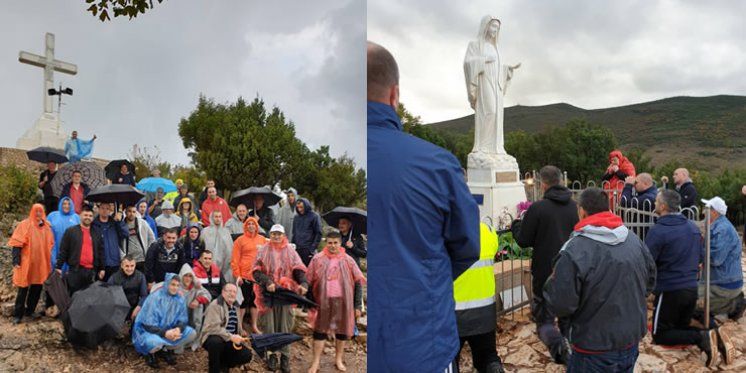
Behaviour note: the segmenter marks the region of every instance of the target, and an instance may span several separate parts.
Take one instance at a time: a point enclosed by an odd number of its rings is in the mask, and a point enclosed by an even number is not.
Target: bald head
[[[674,171],[674,172],[673,176],[675,185],[680,186],[684,184],[686,182],[690,180],[690,178],[689,171],[685,168],[679,168]]]
[[[367,97],[368,101],[380,102],[391,106],[395,108],[398,107],[399,91],[399,72],[397,64],[391,53],[383,47],[375,43],[367,41]]]
[[[653,186],[653,181],[652,176],[648,173],[641,173],[636,176],[636,182],[635,187],[638,192],[641,192],[646,190]]]

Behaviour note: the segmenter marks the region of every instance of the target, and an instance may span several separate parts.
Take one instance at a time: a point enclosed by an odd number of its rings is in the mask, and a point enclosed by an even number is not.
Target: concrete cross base
[[[59,149],[64,149],[65,142],[67,138],[67,134],[59,125],[59,121],[56,115],[52,114],[43,114],[36,122],[33,127],[26,131],[23,136],[17,140],[16,147],[25,150],[29,150],[41,146],[47,146]]]

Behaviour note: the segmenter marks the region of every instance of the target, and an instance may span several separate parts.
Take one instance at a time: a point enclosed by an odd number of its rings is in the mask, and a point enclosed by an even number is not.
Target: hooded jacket
[[[210,250],[213,254],[213,261],[219,268],[229,282],[233,282],[231,268],[231,262],[233,246],[233,241],[231,237],[230,232],[224,225],[222,220],[219,225],[211,225],[203,229],[202,234],[202,239],[205,245],[205,249]],[[212,212],[209,217],[212,221]]]
[[[172,295],[168,291],[168,285],[156,291],[151,293],[146,299],[133,324],[132,333],[132,342],[137,352],[142,355],[148,355],[155,347],[175,346],[181,344],[185,340],[191,338],[195,331],[192,327],[188,326],[188,314],[184,297],[178,292]],[[182,333],[180,340],[172,341],[165,338],[166,331],[173,328],[179,328]],[[167,285],[175,275],[174,273],[169,273],[164,279]]]
[[[621,190],[627,176],[636,176],[635,166],[622,154],[620,150],[612,150],[609,155],[609,162],[615,157],[619,159],[618,171],[613,172],[609,166],[602,178],[603,188],[607,190]]]
[[[569,239],[578,220],[577,206],[572,197],[572,192],[564,186],[556,185],[547,189],[542,200],[535,202],[530,206],[522,220],[515,221],[511,227],[514,239],[522,248],[533,247],[531,267],[533,286],[536,297],[541,298],[541,291],[552,270],[552,262],[562,246]]]
[[[68,197],[62,197],[58,204],[58,209],[48,215],[47,219],[51,226],[54,237],[54,245],[51,257],[51,265],[53,269],[59,250],[60,242],[65,231],[70,227],[80,223],[80,218],[75,212],[72,200]],[[66,215],[62,210],[63,203],[66,199],[70,204],[70,210]]]
[[[126,237],[122,239],[121,248],[121,257],[122,257],[128,254],[132,254],[136,262],[142,262],[146,260],[146,256],[148,249],[156,240],[154,233],[144,219],[135,216],[134,223],[134,228],[137,233],[137,238],[142,248],[142,251],[129,247],[129,227],[127,228],[128,232]],[[123,219],[125,225],[127,224],[126,219]]]
[[[291,187],[292,188],[288,188],[287,193],[293,193],[295,197],[295,201],[294,203],[290,203],[287,198],[284,200],[284,204],[278,210],[276,222],[284,227],[288,239],[292,241],[293,236],[292,235],[293,221],[295,217],[296,213],[296,208],[295,203],[300,197],[297,192],[297,190]]]
[[[185,255],[185,259],[187,263],[191,263],[194,260],[198,259],[201,254],[205,249],[205,245],[201,235],[202,230],[199,223],[190,223],[189,227],[186,230],[184,236],[180,237],[178,240],[182,247]],[[189,233],[192,228],[196,228],[198,231],[198,235],[196,240],[191,240]]]
[[[248,217],[244,223],[243,228],[243,234],[234,242],[231,263],[230,263],[232,272],[234,279],[242,278],[245,280],[254,281],[253,272],[255,262],[259,247],[267,243],[267,239],[259,234],[259,229],[258,220],[253,217]],[[254,224],[257,229],[253,234],[249,232],[248,228],[249,224]]]
[[[402,126],[394,109],[382,103],[367,102],[368,194],[368,247],[375,255],[368,256],[369,296],[369,318],[376,321],[368,326],[368,345],[370,356],[383,356],[387,358],[368,360],[368,370],[372,372],[442,372],[453,360],[460,348],[454,308],[453,280],[479,259],[480,248],[479,215],[478,207],[464,180],[459,162],[450,152],[401,131]]]
[[[118,222],[114,221],[113,217],[109,217],[108,222],[102,222],[99,215],[93,219],[92,225],[101,236],[103,244],[105,266],[110,267],[116,267],[120,265],[121,259],[121,249],[120,245],[121,241],[128,238],[129,232],[125,219],[123,219]]]
[[[222,293],[222,289],[226,282],[219,269],[214,263],[211,263],[209,270],[204,267],[196,258],[192,263],[192,267],[197,281],[201,283],[203,287],[209,291],[214,300],[216,298]]]
[[[43,284],[51,270],[51,252],[54,245],[53,233],[44,213],[44,207],[40,204],[33,204],[30,210],[28,218],[19,223],[8,242],[8,246],[13,247],[13,263],[20,266],[19,268],[13,267],[13,285],[20,287]],[[37,212],[41,212],[41,226],[36,216]]]
[[[231,212],[228,203],[222,198],[218,196],[214,201],[208,198],[202,203],[200,209],[202,216],[202,222],[203,226],[207,227],[212,224],[212,211],[220,211],[222,214],[221,218],[224,225],[231,217]]]
[[[149,209],[150,209],[150,205],[147,200],[144,198],[139,201],[138,202],[136,206],[140,206],[143,202],[144,203],[146,204],[146,212],[143,216],[139,214],[139,209],[137,209],[138,211],[138,217],[142,218],[143,220],[147,222],[148,225],[156,237],[159,236],[156,222],[150,214]]]
[[[190,223],[199,223],[200,221],[198,216],[195,212],[195,207],[194,203],[191,198],[184,197],[176,203],[177,207],[175,213],[181,220],[180,229],[183,229],[190,225]],[[185,203],[190,203],[190,208],[188,213],[184,214],[182,210],[182,205]]]
[[[703,263],[704,255],[704,248],[702,236],[697,226],[680,213],[672,213],[660,217],[655,225],[650,228],[645,238],[645,243],[650,251],[652,257],[656,263],[657,269],[656,293],[675,290],[696,288],[699,269],[699,263]]]
[[[296,215],[293,222],[293,238],[291,242],[295,244],[299,250],[304,251],[301,255],[310,253],[310,258],[304,258],[304,263],[308,263],[315,253],[322,237],[321,226],[321,220],[318,214],[314,211],[312,206],[306,198],[302,198],[297,201],[302,203],[304,207],[304,212],[300,213],[296,208]]]
[[[545,301],[548,307],[557,317],[569,319],[568,339],[576,350],[601,351],[623,350],[639,343],[647,331],[647,297],[655,286],[656,268],[649,251],[641,240],[623,225],[621,218],[608,211],[586,217],[577,224],[571,237],[563,247],[556,260],[553,272],[543,288]]]

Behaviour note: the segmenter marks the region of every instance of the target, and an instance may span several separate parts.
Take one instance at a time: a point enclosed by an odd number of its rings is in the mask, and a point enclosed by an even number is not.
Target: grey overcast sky
[[[360,167],[366,163],[365,108],[365,3],[358,0],[308,2],[167,0],[133,20],[117,18],[103,24],[87,12],[85,1],[4,1],[0,13],[0,80],[5,88],[0,91],[0,107],[2,111],[0,146],[14,147],[17,139],[36,121],[42,110],[43,69],[17,62],[19,50],[44,55],[44,33],[56,34],[55,58],[78,65],[77,76],[55,73],[55,81],[74,89],[74,97],[65,97],[62,109],[63,126],[69,131],[76,128],[82,138],[99,137],[94,155],[109,159],[127,156],[133,144],[159,148],[163,160],[187,165],[189,159],[178,135],[178,122],[194,109],[201,93],[222,103],[233,102],[240,96],[250,100],[259,95],[268,106],[278,105],[295,124],[298,137],[312,149],[328,144],[333,157],[348,153]]]
[[[410,111],[422,117],[425,123],[451,119],[473,113],[467,102],[462,64],[468,42],[476,37],[480,19],[487,13],[502,20],[499,43],[501,55],[510,64],[521,62],[506,96],[506,105],[540,105],[565,102],[587,109],[625,105],[679,95],[704,96],[721,94],[746,95],[746,23],[742,20],[746,11],[746,2],[728,1],[520,1],[516,0],[463,2],[442,0],[421,0],[405,1],[368,1],[368,39],[387,47],[399,62],[401,99]]]

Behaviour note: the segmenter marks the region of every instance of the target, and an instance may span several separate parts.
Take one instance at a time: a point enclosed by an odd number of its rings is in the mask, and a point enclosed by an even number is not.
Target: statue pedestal
[[[489,216],[496,227],[505,209],[513,218],[517,218],[517,204],[527,200],[524,185],[520,180],[520,173],[517,161],[511,156],[507,154],[498,154],[476,153],[469,153],[467,165],[467,184],[471,192],[476,198],[479,203],[480,221]]]
[[[41,146],[46,146],[64,150],[65,143],[67,136],[63,129],[59,126],[59,119],[55,114],[45,113],[38,119],[33,127],[26,131],[22,137],[17,140],[16,147],[25,150],[29,150]]]

